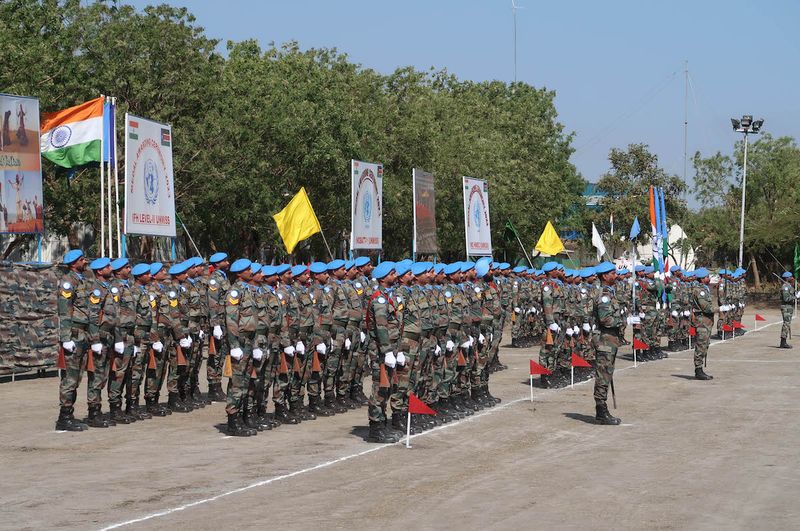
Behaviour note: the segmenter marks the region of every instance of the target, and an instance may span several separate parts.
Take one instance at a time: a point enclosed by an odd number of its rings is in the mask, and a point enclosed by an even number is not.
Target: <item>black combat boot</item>
[[[171,415],[173,411],[169,408],[167,404],[164,404],[160,403],[160,394],[156,394],[154,401],[155,405],[161,410],[163,411],[165,415],[160,416]]]
[[[308,410],[309,412],[318,416],[324,417],[335,416],[335,411],[327,407],[320,401],[320,397],[316,396],[309,396],[309,401]]]
[[[396,432],[398,432],[402,435],[405,435],[406,429],[407,414],[402,411],[393,411],[391,417],[391,429]]]
[[[474,410],[471,408],[465,406],[461,400],[457,397],[450,396],[446,400],[453,408],[460,413],[462,413],[466,416],[470,416],[474,414]]]
[[[56,430],[65,431],[83,431],[88,429],[88,425],[76,420],[73,415],[74,411],[74,407],[61,407],[55,427]]]
[[[246,426],[242,420],[238,413],[234,414],[228,414],[227,434],[231,436],[244,437],[252,436],[257,434],[257,430]]]
[[[698,380],[710,380],[714,377],[705,373],[702,367],[699,367],[695,368],[695,378]]]
[[[332,394],[326,394],[324,401],[324,405],[329,409],[330,409],[336,414],[342,414],[347,412],[351,409],[350,405],[352,404],[352,409],[355,409],[355,404],[345,397],[341,397],[342,399],[341,401],[331,393]]]
[[[170,392],[168,399],[168,407],[172,412],[181,413],[187,413],[193,410],[192,408],[180,400],[178,393],[174,392]]]
[[[256,409],[256,414],[259,420],[259,422],[269,427],[264,428],[270,430],[279,426],[280,426],[280,421],[275,420],[274,416],[268,414],[266,410],[266,405],[259,405]]]
[[[495,397],[490,393],[488,388],[488,384],[483,385],[483,392],[487,400],[493,402],[493,405],[496,405],[502,402],[502,399]]]
[[[370,442],[387,444],[399,442],[400,438],[398,434],[387,429],[382,421],[369,421],[369,433],[366,440]]]
[[[110,415],[113,420],[118,423],[123,424],[129,424],[133,422],[121,409],[121,404],[110,404]]]
[[[597,404],[596,407],[596,423],[604,425],[619,425],[622,420],[611,415],[606,404]]]
[[[199,387],[199,383],[197,380],[193,380],[190,388],[190,392],[193,399],[198,403],[200,407],[204,407],[211,404],[212,400],[204,396],[201,391]]]
[[[110,424],[106,418],[104,418],[101,412],[101,406],[97,405],[90,405],[89,407],[87,420],[86,424],[91,427],[96,428],[106,428],[110,426]]]
[[[290,401],[290,410],[293,415],[302,421],[315,420],[317,416],[305,409],[302,399],[298,399],[294,401]]]
[[[152,415],[140,407],[138,398],[136,399],[131,399],[126,402],[126,413],[130,416],[132,416],[138,420],[144,420],[152,418]]]
[[[793,348],[791,344],[790,346],[787,342],[786,338],[781,337],[781,342],[779,348],[787,349],[791,349]]]
[[[369,401],[368,397],[364,394],[362,385],[355,385],[351,391],[351,395],[350,397],[353,401],[362,406],[367,405]]]
[[[145,398],[146,404],[146,411],[153,416],[161,417],[165,417],[169,414],[166,409],[161,407],[156,398]]]
[[[436,411],[443,410],[453,417],[458,419],[462,419],[466,417],[465,408],[457,408],[453,403],[448,400],[444,398],[440,398],[435,405]]]
[[[223,392],[221,383],[209,383],[209,387],[208,398],[213,402],[226,402],[227,398],[225,393]]]
[[[275,411],[274,418],[282,424],[289,424],[293,425],[298,424],[302,421],[294,415],[291,414],[284,405],[277,403],[275,405]]]

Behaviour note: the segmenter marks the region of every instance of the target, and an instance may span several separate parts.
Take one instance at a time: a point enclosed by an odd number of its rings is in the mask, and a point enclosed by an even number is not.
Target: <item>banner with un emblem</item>
[[[351,197],[351,249],[382,249],[382,225],[383,203],[382,199],[383,169],[382,164],[351,160],[351,178],[352,182]]]
[[[486,181],[463,176],[465,226],[467,255],[490,256],[492,251],[488,189],[488,185]]]
[[[126,185],[125,200],[125,233],[172,237],[176,237],[174,184],[173,171],[171,126],[132,115],[126,114],[125,121],[125,151],[126,155],[125,170]]]

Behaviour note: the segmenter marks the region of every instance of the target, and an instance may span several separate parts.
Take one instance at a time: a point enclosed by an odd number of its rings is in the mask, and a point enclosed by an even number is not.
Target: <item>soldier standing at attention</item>
[[[152,418],[152,413],[140,408],[139,401],[142,380],[150,361],[150,354],[153,342],[158,341],[158,337],[155,333],[155,320],[157,303],[155,294],[151,293],[149,286],[151,282],[151,268],[149,264],[141,263],[132,267],[132,274],[135,280],[131,290],[134,301],[135,315],[134,340],[134,348],[138,353],[131,362],[131,374],[128,387],[126,412],[140,420]]]
[[[786,342],[791,333],[791,321],[793,317],[794,305],[794,300],[799,297],[794,291],[792,272],[784,272],[782,275],[783,282],[780,293],[781,295],[781,312],[783,321],[781,331],[781,337],[780,348],[790,349],[793,347]]]
[[[206,369],[208,385],[208,399],[214,402],[223,402],[227,399],[221,385],[223,364],[228,349],[227,342],[223,340],[225,328],[225,302],[230,285],[226,272],[230,266],[227,253],[217,252],[208,259],[212,269],[207,284],[207,300],[209,324],[211,331],[211,337],[209,341],[209,352]]]
[[[107,427],[117,424],[113,420],[105,417],[101,413],[102,399],[102,392],[108,382],[109,360],[108,349],[112,346],[114,329],[116,318],[116,311],[114,299],[109,296],[111,288],[110,284],[111,274],[110,258],[104,257],[93,260],[90,264],[95,276],[90,288],[89,299],[89,332],[91,365],[87,361],[88,383],[89,387],[87,400],[89,408],[88,423],[90,427]],[[89,370],[89,366],[93,366],[94,370]]]
[[[111,418],[116,422],[123,424],[128,424],[135,421],[139,418],[121,410],[122,396],[126,386],[130,384],[132,362],[139,353],[134,340],[134,330],[136,319],[136,312],[134,294],[128,281],[131,269],[127,258],[118,258],[111,262],[114,278],[111,283],[111,295],[117,308],[117,317],[114,332],[114,352],[108,386],[108,397],[111,414]]]
[[[60,409],[55,430],[80,431],[88,429],[87,425],[74,418],[74,404],[77,397],[77,389],[80,383],[88,346],[88,331],[89,305],[88,294],[85,286],[86,280],[83,275],[86,265],[86,261],[81,250],[73,249],[64,254],[63,263],[69,270],[62,278],[59,285],[59,294],[57,303],[59,319],[59,342],[65,358],[66,368],[61,378],[59,392]]]
[[[714,378],[703,371],[706,360],[708,347],[710,342],[711,329],[714,323],[714,315],[717,311],[709,287],[709,272],[704,268],[700,268],[693,273],[698,283],[692,287],[691,301],[694,325],[696,329],[696,337],[694,361],[696,380],[710,380]]]
[[[615,295],[616,271],[614,265],[609,262],[604,262],[595,267],[595,271],[599,277],[602,284],[601,288],[595,299],[593,311],[599,334],[596,335],[596,375],[594,389],[594,397],[596,405],[596,419],[599,424],[608,425],[619,425],[621,420],[611,415],[607,406],[608,387],[613,384],[613,376],[615,360],[618,348],[623,342],[621,330],[625,321],[618,300]]]

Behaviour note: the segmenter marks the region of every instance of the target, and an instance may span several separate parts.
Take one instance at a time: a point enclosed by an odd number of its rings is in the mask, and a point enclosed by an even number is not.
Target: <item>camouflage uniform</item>
[[[171,282],[163,286],[158,306],[158,333],[163,345],[159,366],[157,373],[159,378],[154,389],[160,390],[166,373],[166,385],[169,396],[168,406],[171,411],[184,412],[191,410],[180,398],[179,391],[179,379],[186,367],[179,364],[178,349],[182,349],[179,344],[180,340],[187,337],[188,330],[183,321],[183,313],[187,305],[185,294],[178,282]],[[158,395],[156,390],[155,400]]]
[[[89,321],[91,313],[87,282],[82,274],[75,272],[69,272],[60,280],[57,304],[59,320],[59,343],[72,341],[76,344],[73,352],[64,349],[66,368],[62,374],[59,389],[59,400],[62,411],[67,413],[71,419],[77,397],[77,389],[80,385],[89,347]]]
[[[232,375],[228,382],[226,412],[230,415],[236,415],[240,413],[246,393],[248,392],[250,363],[253,350],[258,322],[258,308],[255,301],[254,290],[250,285],[241,280],[237,280],[232,286],[228,294],[225,308],[228,346],[232,352],[235,348],[241,350],[241,355],[238,360],[231,355]]]
[[[90,344],[98,344],[103,345],[99,353],[92,352],[88,353],[93,359],[94,371],[90,371],[88,380],[89,392],[87,399],[90,408],[95,407],[99,411],[102,401],[102,392],[106,387],[108,379],[110,366],[110,357],[109,352],[113,352],[114,332],[116,321],[116,315],[117,305],[111,292],[110,283],[97,277],[94,280],[90,288],[89,302],[90,300],[89,327]]]
[[[225,303],[230,286],[228,278],[224,271],[217,269],[210,274],[207,284],[206,303],[208,308],[209,342],[209,352],[206,369],[209,391],[212,399],[220,399],[223,363],[228,351],[228,344],[224,337],[216,338],[213,334],[214,327],[219,326],[224,335],[225,327]]]
[[[696,331],[694,361],[695,369],[701,369],[705,364],[708,349],[710,341],[711,329],[714,323],[714,315],[716,311],[710,290],[708,285],[698,283],[692,290],[692,304],[693,320]]]
[[[784,343],[791,335],[791,321],[793,317],[795,296],[794,288],[792,284],[788,282],[783,282],[780,293],[781,295],[781,312],[782,316],[781,339]]]
[[[141,382],[147,372],[151,355],[155,364],[155,354],[152,350],[152,343],[159,340],[157,333],[156,320],[157,296],[152,291],[152,286],[136,283],[131,289],[133,295],[135,312],[134,345],[138,351],[138,355],[134,358],[131,368],[131,375],[129,393],[129,412],[134,413],[138,411],[139,398],[141,390]]]
[[[111,364],[111,372],[108,387],[108,398],[112,413],[120,410],[123,391],[126,385],[130,386],[131,372],[131,362],[136,360],[141,354],[135,344],[134,331],[136,320],[136,303],[133,291],[127,280],[116,278],[111,283],[111,295],[115,304],[117,316],[114,332],[114,343],[120,342],[124,343],[124,349],[122,355],[113,351],[113,360]],[[117,414],[115,420],[124,422],[134,420],[131,416]]]
[[[378,289],[368,298],[366,323],[369,337],[374,346],[370,353],[370,365],[372,377],[372,388],[368,406],[368,417],[371,422],[386,422],[386,416],[385,411],[390,391],[389,387],[381,387],[381,370],[386,371],[390,382],[393,369],[384,365],[384,355],[389,352],[396,352],[400,333],[400,326],[394,303],[385,290]]]
[[[566,334],[566,324],[562,317],[565,311],[564,295],[561,282],[555,279],[548,278],[542,282],[542,310],[546,329],[545,333],[550,337],[550,341],[543,341],[540,351],[540,364],[552,372],[565,367],[559,362],[560,353],[565,342]],[[557,330],[551,330],[553,325],[558,326]],[[571,365],[571,359],[570,364],[566,365],[567,370]]]

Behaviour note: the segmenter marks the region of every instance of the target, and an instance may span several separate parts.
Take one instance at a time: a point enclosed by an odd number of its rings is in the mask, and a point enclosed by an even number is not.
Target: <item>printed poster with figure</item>
[[[475,179],[468,177],[463,177],[465,227],[467,256],[490,256],[492,252],[488,189],[488,183],[484,180]]]
[[[0,95],[0,233],[43,233],[43,199],[40,148],[40,126],[39,103],[37,98],[5,94]]]
[[[382,225],[383,203],[382,198],[383,176],[383,169],[382,164],[351,160],[351,249],[382,249]]]
[[[125,168],[125,234],[133,234],[176,237],[174,182],[173,171],[171,126],[132,115],[125,114],[125,151],[126,155]]]

